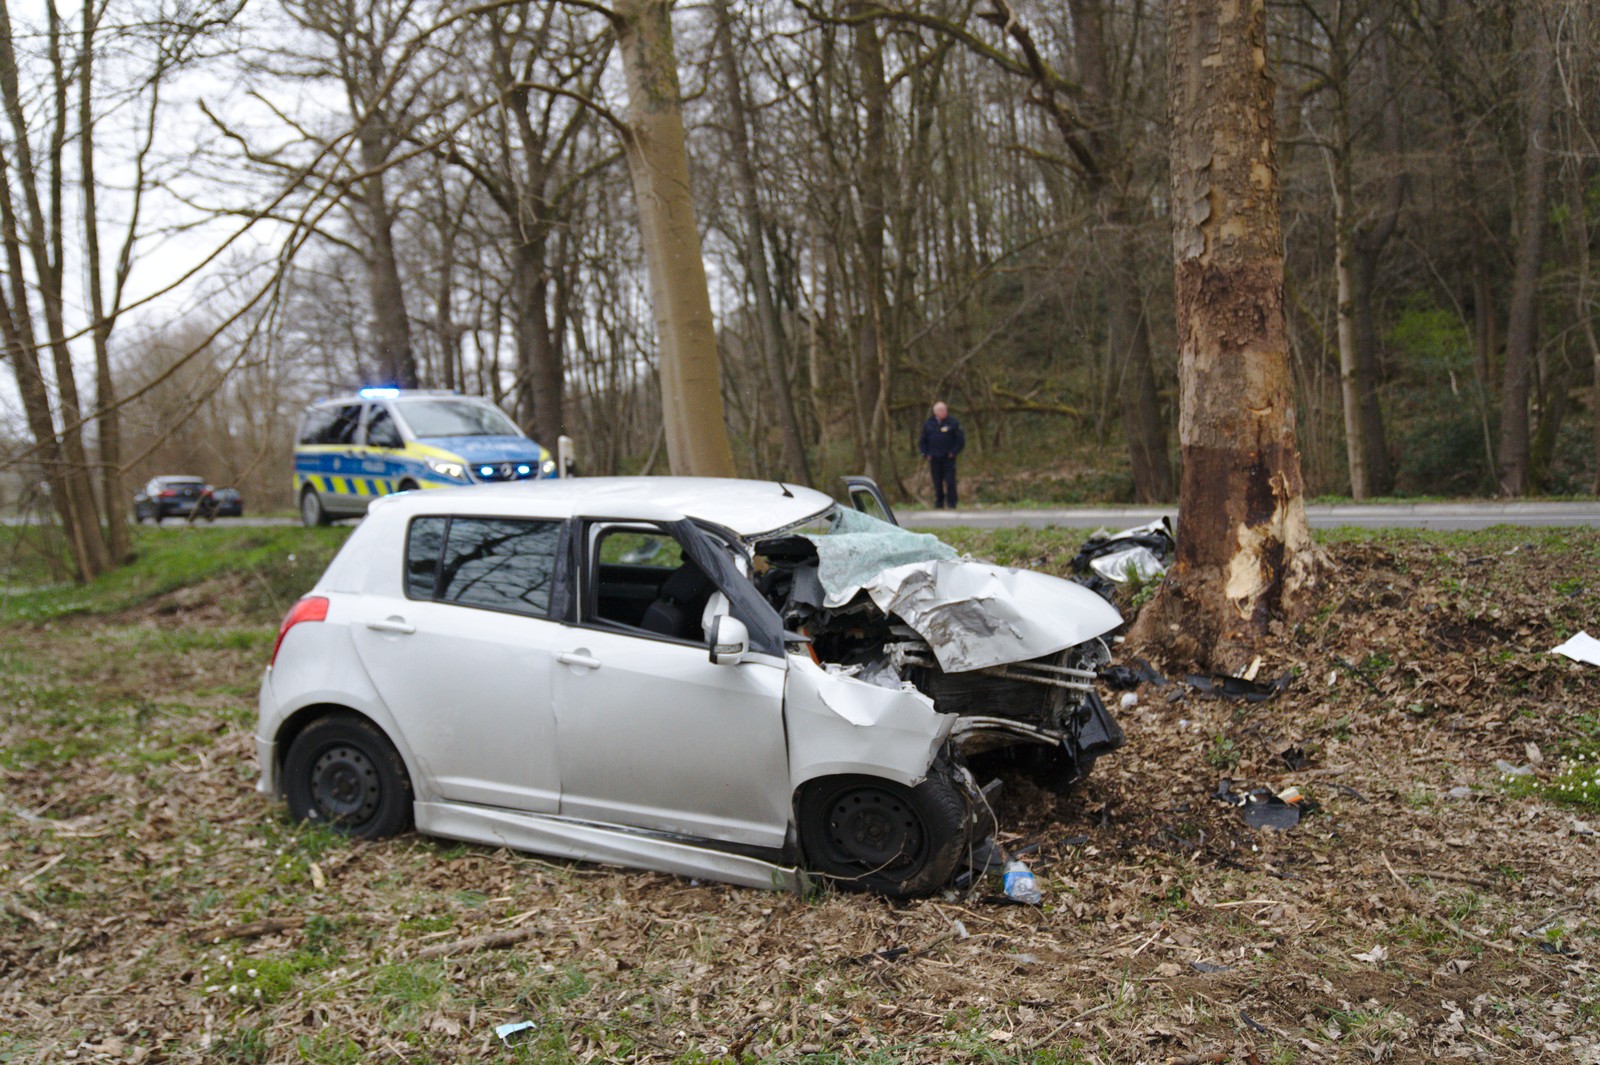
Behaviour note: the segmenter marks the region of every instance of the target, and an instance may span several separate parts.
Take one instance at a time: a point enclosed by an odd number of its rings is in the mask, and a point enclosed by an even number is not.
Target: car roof
[[[204,478],[193,475],[159,475],[152,479],[165,482],[203,482]]]
[[[371,505],[392,513],[390,507],[409,515],[428,513],[564,518],[577,516],[669,521],[688,517],[714,523],[745,537],[783,528],[814,516],[835,503],[831,497],[815,489],[773,481],[664,476],[660,477],[590,477],[526,481],[425,490],[384,497]]]

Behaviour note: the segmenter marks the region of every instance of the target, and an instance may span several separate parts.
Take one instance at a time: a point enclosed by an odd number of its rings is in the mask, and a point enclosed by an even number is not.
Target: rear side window
[[[318,407],[307,412],[297,442],[303,445],[330,445],[349,444],[354,442],[360,421],[361,404]]]
[[[548,617],[561,522],[503,518],[427,517],[413,520],[408,533],[405,575],[407,596],[538,617]]]

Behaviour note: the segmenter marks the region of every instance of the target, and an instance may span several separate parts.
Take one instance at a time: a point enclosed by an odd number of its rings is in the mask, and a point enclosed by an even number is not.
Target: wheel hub
[[[364,753],[351,747],[340,745],[323,752],[316,760],[312,769],[312,793],[316,808],[328,821],[360,823],[370,818],[377,809],[380,793],[379,780],[376,768]]]
[[[913,860],[922,846],[922,834],[918,817],[902,801],[877,789],[861,788],[842,793],[835,801],[830,819],[830,837],[837,850],[851,861],[879,870],[902,866]]]

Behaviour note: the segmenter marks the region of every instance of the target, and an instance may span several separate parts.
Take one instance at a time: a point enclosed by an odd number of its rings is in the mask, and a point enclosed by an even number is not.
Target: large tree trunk
[[[746,112],[743,81],[733,43],[732,16],[727,0],[718,0],[716,7],[718,41],[717,45],[728,101],[729,133],[744,230],[743,257],[755,298],[763,358],[773,407],[783,436],[788,478],[809,485],[811,478],[808,459],[789,384],[782,329],[769,276],[763,226]]]
[[[678,76],[667,0],[617,0],[615,12],[628,89],[628,127],[625,142],[649,272],[660,347],[660,372],[668,456],[673,473],[681,475],[732,476],[734,464],[726,426],[714,326],[690,187]]]
[[[1517,217],[1518,236],[1508,314],[1499,439],[1500,494],[1515,497],[1527,492],[1529,469],[1529,401],[1531,372],[1538,345],[1538,290],[1544,250],[1548,139],[1554,65],[1554,44],[1544,3],[1526,0],[1517,13],[1531,68],[1524,104],[1524,149]]]
[[[1318,570],[1304,510],[1283,305],[1283,268],[1273,110],[1274,84],[1266,63],[1265,0],[1173,0],[1168,12],[1172,174],[1182,467],[1177,560],[1161,590],[1137,622],[1133,638],[1218,669],[1243,667],[1255,641],[1275,618],[1294,618],[1303,611]]]

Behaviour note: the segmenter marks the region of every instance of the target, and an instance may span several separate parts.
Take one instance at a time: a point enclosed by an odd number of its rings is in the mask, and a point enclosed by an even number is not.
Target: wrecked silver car
[[[290,610],[262,681],[257,739],[261,791],[286,798],[292,816],[329,822],[354,835],[377,838],[414,826],[434,835],[758,886],[798,886],[808,870],[847,886],[906,896],[940,888],[994,827],[970,761],[1003,749],[1036,750],[1063,784],[1076,779],[1123,737],[1093,688],[1108,653],[1102,638],[1122,621],[1113,606],[1072,582],[959,557],[944,543],[838,504],[818,491],[776,483],[686,478],[597,478],[408,493],[377,501],[314,588]]]

